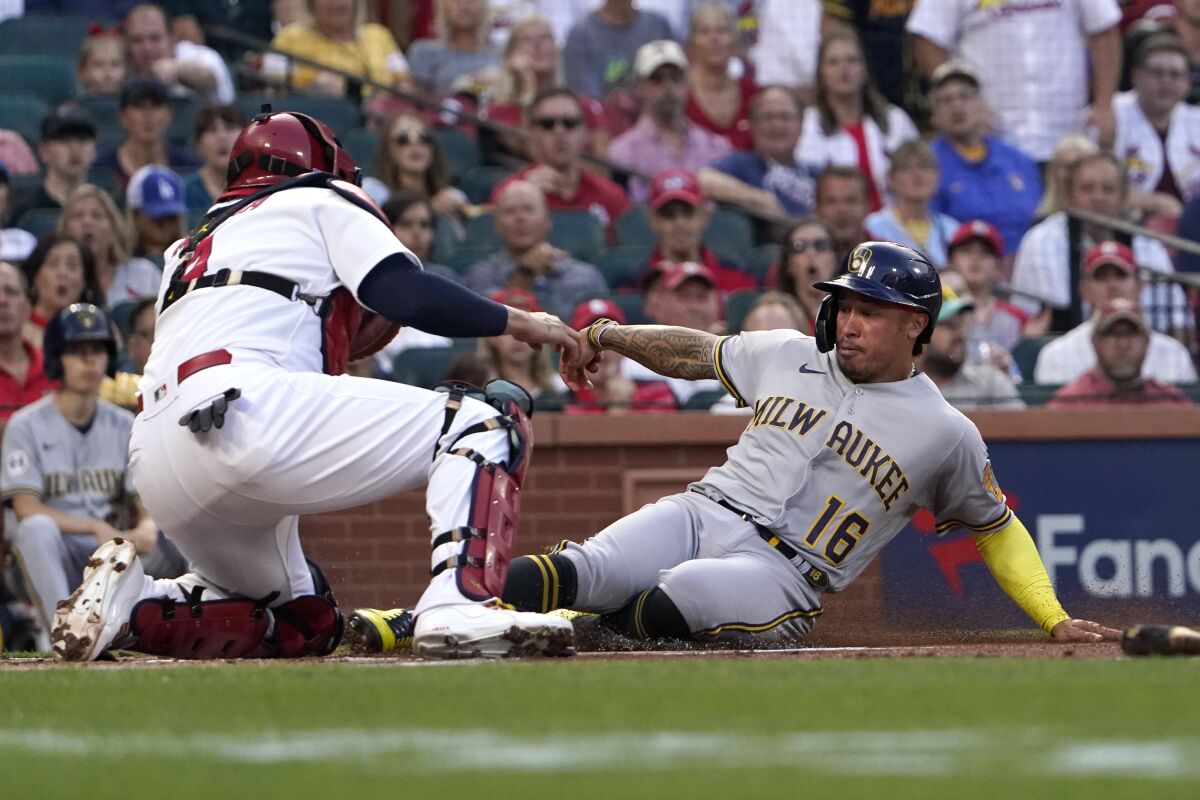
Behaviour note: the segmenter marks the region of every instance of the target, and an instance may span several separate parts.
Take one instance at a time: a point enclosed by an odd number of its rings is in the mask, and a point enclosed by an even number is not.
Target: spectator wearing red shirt
[[[23,338],[22,332],[31,312],[26,281],[22,272],[9,262],[0,262],[0,432],[14,412],[53,391],[55,384],[44,375],[42,352]]]
[[[676,262],[693,262],[705,265],[715,280],[718,291],[726,295],[738,290],[756,288],[757,282],[753,276],[736,267],[722,262],[715,253],[703,244],[702,237],[710,222],[712,213],[695,175],[689,171],[681,169],[663,170],[655,176],[650,186],[649,223],[658,240],[642,273],[643,279],[653,265],[665,260]]]
[[[575,93],[567,89],[557,88],[540,92],[527,108],[526,119],[529,153],[533,163],[496,186],[489,201],[493,203],[507,185],[514,180],[526,180],[543,190],[550,210],[584,210],[596,217],[608,230],[611,238],[615,221],[630,205],[629,198],[621,187],[597,173],[582,166],[582,155],[587,145],[588,133],[584,125],[583,106]]]
[[[674,411],[677,407],[675,396],[664,380],[634,380],[623,374],[621,369],[623,357],[610,351],[601,360],[598,371],[590,375],[593,388],[580,390],[571,396],[563,412],[569,414],[585,414]],[[627,321],[619,306],[607,299],[593,299],[581,303],[572,314],[570,325],[577,330],[583,330],[598,319],[605,318],[625,325]]]
[[[736,150],[750,150],[754,147],[750,129],[750,105],[757,88],[754,78],[745,74],[739,79],[732,78],[730,70],[738,40],[737,20],[729,6],[709,2],[697,7],[690,20],[690,34],[687,44],[690,66],[687,73],[688,92],[685,112],[687,117],[701,127],[726,139]]]
[[[1142,376],[1142,366],[1149,348],[1150,329],[1139,307],[1131,301],[1122,298],[1111,301],[1096,317],[1093,330],[1093,343],[1097,359],[1097,366],[1055,392],[1047,407],[1066,407],[1176,404],[1189,406],[1192,402],[1177,386]]]

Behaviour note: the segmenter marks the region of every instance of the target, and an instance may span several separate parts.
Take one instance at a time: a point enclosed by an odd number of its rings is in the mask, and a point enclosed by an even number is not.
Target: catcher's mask
[[[330,128],[324,123],[306,114],[295,112],[272,112],[269,105],[264,105],[262,112],[254,117],[234,142],[227,171],[227,191],[268,186],[288,178],[315,171],[331,172],[341,179],[357,186],[361,185],[362,173]]]

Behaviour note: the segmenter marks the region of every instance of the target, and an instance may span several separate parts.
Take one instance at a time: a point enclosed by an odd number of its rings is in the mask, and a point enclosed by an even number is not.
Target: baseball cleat
[[[144,574],[133,543],[119,537],[99,546],[88,563],[80,586],[65,600],[59,603],[53,621],[51,636],[54,652],[66,661],[91,661],[99,657],[110,644],[127,633],[132,610],[140,596]]]
[[[361,648],[367,652],[378,653],[411,649],[413,644],[413,620],[411,610],[400,608],[386,610],[367,608],[356,609],[349,619],[348,641],[357,638],[361,643]]]
[[[552,615],[516,611],[513,607],[494,599],[486,603],[454,605],[435,608],[418,616],[414,630],[414,652],[427,659],[504,658],[532,656],[570,656],[575,654],[573,627],[570,621]]]

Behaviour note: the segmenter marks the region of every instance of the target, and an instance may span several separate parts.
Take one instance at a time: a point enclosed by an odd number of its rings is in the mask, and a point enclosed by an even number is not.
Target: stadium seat
[[[459,247],[440,263],[460,273],[465,273],[474,265],[490,257],[497,252],[498,247]]]
[[[199,111],[199,106],[195,101],[189,98],[172,98],[170,102],[172,113],[172,120],[167,132],[167,137],[172,143],[190,148],[193,144],[195,119]]]
[[[1023,338],[1017,342],[1012,351],[1012,356],[1022,376],[1024,383],[1029,384],[1033,383],[1034,368],[1041,349],[1049,342],[1056,338],[1058,334]]]
[[[40,138],[40,121],[49,113],[49,107],[44,100],[30,95],[16,94],[0,94],[0,127],[14,131],[22,136],[35,149]]]
[[[682,410],[708,411],[713,405],[726,395],[726,390],[722,388],[717,389],[703,390],[697,392],[690,396],[686,402],[682,405]]]
[[[238,97],[237,104],[248,120],[259,113],[263,104],[270,104],[273,111],[294,111],[312,116],[328,125],[341,140],[344,135],[361,124],[361,111],[354,104],[340,98],[298,94],[283,95],[262,93],[246,93]]]
[[[87,182],[99,187],[109,194],[119,205],[123,205],[124,197],[124,192],[116,173],[108,168],[93,166],[87,173]]]
[[[14,224],[18,227],[29,232],[39,239],[56,229],[60,213],[60,209],[44,208],[32,208],[25,212]]]
[[[347,151],[363,171],[364,175],[375,175],[375,161],[378,144],[378,133],[361,127],[356,127],[346,132],[340,139]]]
[[[745,270],[754,275],[760,285],[764,285],[764,281],[773,266],[779,261],[781,254],[781,247],[777,244],[768,244],[755,247],[742,259]]]
[[[731,294],[726,302],[725,311],[725,317],[728,331],[736,333],[741,332],[743,321],[748,311],[763,293],[756,290],[740,290]]]
[[[468,219],[465,228],[466,234],[461,247],[474,249],[485,248],[493,250],[501,248],[502,243],[494,225],[494,215],[489,212]]]
[[[616,237],[618,246],[638,246],[652,249],[657,242],[657,238],[651,229],[645,207],[641,206],[634,206],[620,215],[616,222]]]
[[[445,215],[439,215],[435,221],[434,236],[429,256],[429,260],[434,263],[444,264],[461,244],[462,227],[456,219],[449,218]]]
[[[550,244],[570,252],[576,259],[593,264],[605,247],[606,233],[603,226],[591,213],[581,210],[560,210],[551,213],[551,229],[547,238]]]
[[[34,173],[21,175],[10,175],[8,181],[10,189],[10,209],[12,204],[11,199],[36,191],[44,179],[45,176],[43,172],[38,172]],[[16,219],[11,221],[15,223]]]
[[[80,108],[98,128],[114,128],[119,129],[119,95],[85,95],[74,100]]]
[[[634,286],[641,271],[649,257],[651,250],[645,247],[630,246],[607,249],[599,255],[594,263],[604,276],[609,288],[616,289]]]
[[[1056,391],[1062,387],[1055,385],[1044,385],[1029,383],[1022,383],[1017,386],[1019,395],[1022,401],[1029,407],[1039,407],[1045,405]]]
[[[464,176],[467,172],[482,165],[482,156],[478,141],[475,137],[469,135],[457,128],[436,128],[434,133],[441,148],[450,165],[452,174],[456,178]]]
[[[4,55],[0,55],[0,94],[24,94],[36,96],[51,106],[56,106],[71,98],[75,92],[75,69],[74,54],[59,56],[37,55],[15,55],[3,50]]]
[[[749,218],[741,213],[722,208],[715,211],[703,236],[704,244],[719,253],[727,254],[740,261],[745,261],[745,255],[753,249],[755,243],[753,225]]]
[[[1200,383],[1189,383],[1185,384],[1179,384],[1179,387],[1193,402],[1200,403]]]
[[[394,360],[392,376],[394,380],[414,386],[431,389],[440,383],[450,362],[456,354],[452,347],[438,347],[434,348],[412,348],[402,351]]]
[[[39,15],[33,14],[6,20],[0,24],[0,52],[7,54],[51,55],[68,54],[74,56],[79,50],[94,20],[92,16],[54,15]]]
[[[624,292],[615,294],[611,298],[624,313],[629,324],[646,324],[650,322],[643,309],[643,295],[639,292]]]
[[[456,186],[467,195],[471,203],[479,205],[487,203],[494,187],[515,172],[506,167],[487,166],[473,168],[467,171],[456,180]]]

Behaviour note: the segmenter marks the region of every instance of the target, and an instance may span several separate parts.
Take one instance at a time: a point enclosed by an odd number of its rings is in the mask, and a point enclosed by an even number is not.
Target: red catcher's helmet
[[[326,124],[308,115],[296,112],[271,112],[269,106],[264,106],[262,112],[240,133],[233,146],[227,173],[227,191],[264,187],[301,174],[317,171],[334,173],[338,178],[356,185],[361,185],[361,171]]]

